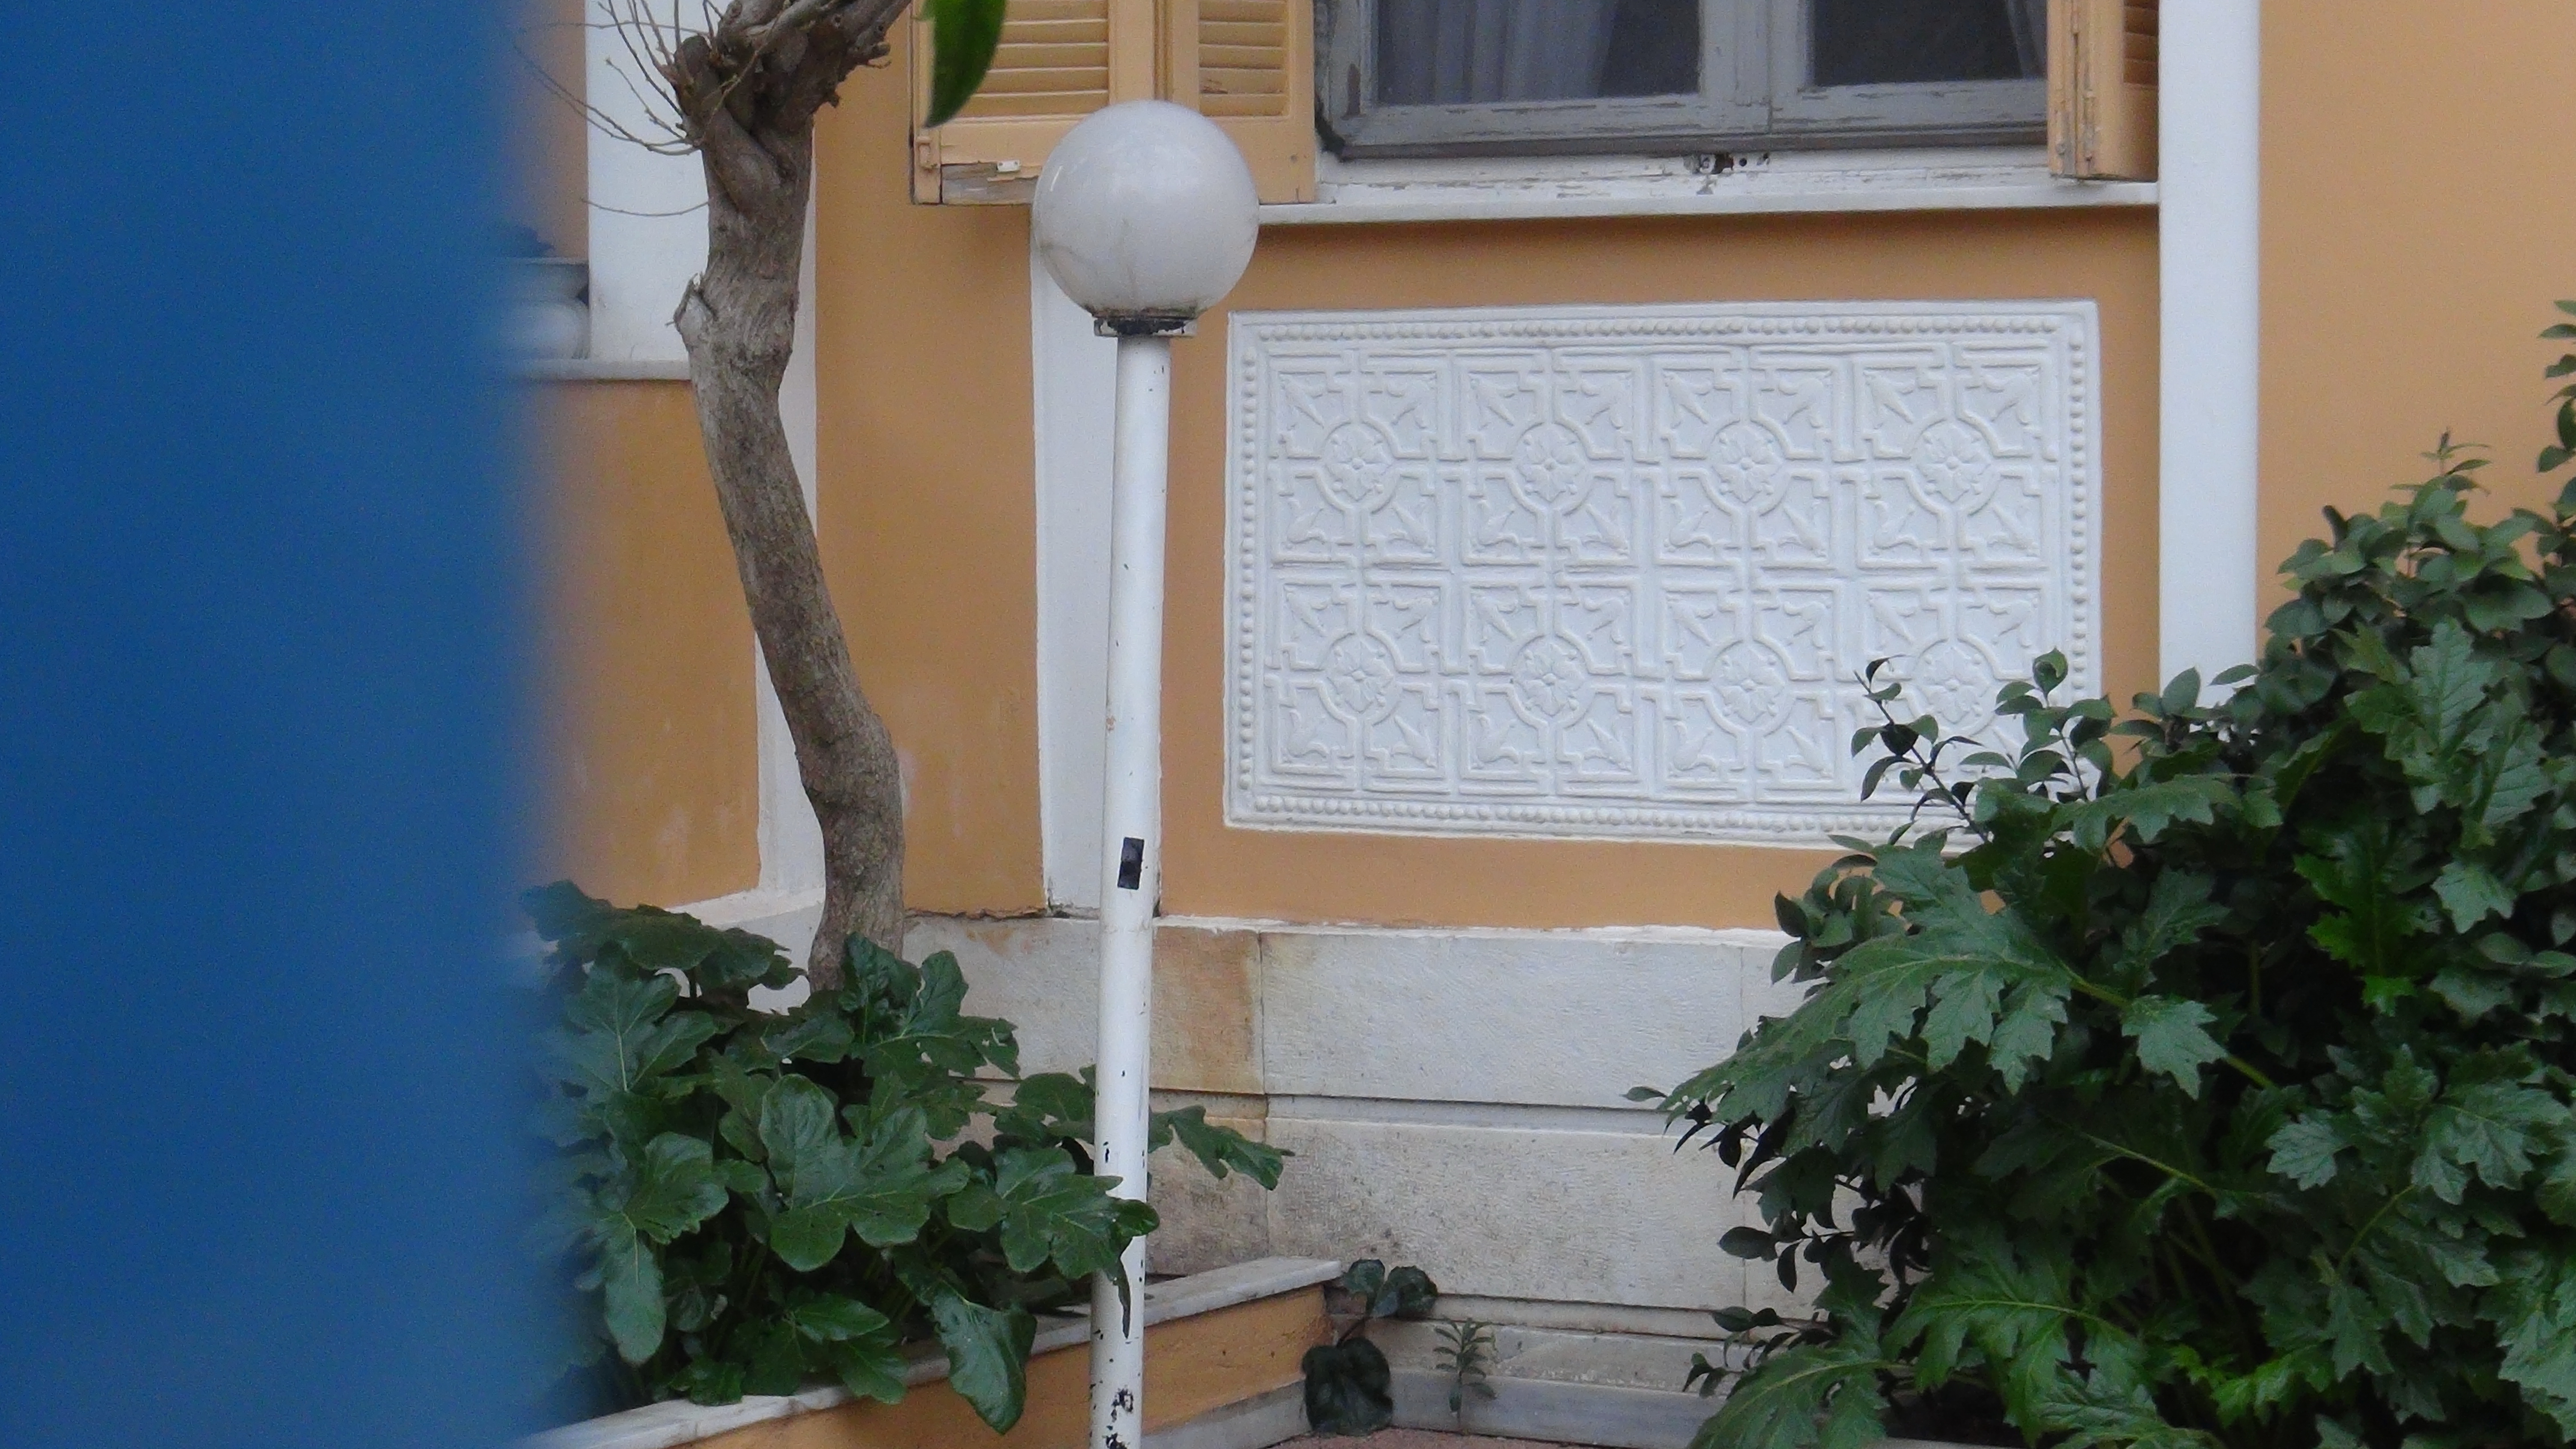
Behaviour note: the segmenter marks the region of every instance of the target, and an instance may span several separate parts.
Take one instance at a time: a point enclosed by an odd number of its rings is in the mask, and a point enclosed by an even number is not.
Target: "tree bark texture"
[[[881,0],[734,0],[713,28],[679,45],[665,72],[703,162],[710,244],[706,269],[688,288],[674,320],[687,348],[704,445],[749,612],[796,751],[800,780],[821,824],[825,872],[824,910],[804,969],[817,991],[840,985],[846,944],[854,935],[899,952],[904,928],[902,799],[898,764],[889,732],[864,697],[824,575],[779,410],[779,392],[791,350],[812,169],[814,117],[853,68],[884,52],[884,33],[903,7]]]

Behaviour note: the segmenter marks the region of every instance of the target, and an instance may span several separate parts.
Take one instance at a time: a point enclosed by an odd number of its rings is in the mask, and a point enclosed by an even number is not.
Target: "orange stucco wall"
[[[2418,459],[2444,431],[2494,448],[2498,462],[2484,474],[2499,507],[2541,498],[2529,467],[2550,432],[2540,371],[2557,351],[2535,340],[2557,297],[2576,297],[2576,188],[2569,187],[2566,95],[2576,56],[2576,6],[2548,0],[2268,0],[2264,7],[2261,546],[2266,608],[2276,597],[2269,570],[2303,539],[2321,532],[2320,508],[2364,509],[2429,471]]]
[[[703,460],[690,390],[677,382],[584,382],[537,385],[538,476],[548,523],[538,562],[547,593],[544,692],[550,748],[548,829],[541,878],[564,876],[614,900],[679,903],[750,888],[759,878],[752,635]]]
[[[860,76],[824,125],[819,203],[821,523],[826,555],[863,677],[902,747],[910,795],[908,881],[916,908],[1004,913],[1041,908],[1034,711],[1034,554],[1026,210],[1015,207],[916,207],[906,200],[903,95],[882,76]],[[2145,687],[2154,668],[2156,259],[2153,213],[2129,211],[1270,229],[1234,302],[1245,307],[1371,307],[1756,299],[2094,297],[2102,305],[2105,392],[2107,676],[2116,692]],[[1815,853],[1668,845],[1460,840],[1228,830],[1221,822],[1222,315],[1177,345],[1166,669],[1166,910],[1183,914],[1398,923],[1564,926],[1620,923],[1768,925],[1773,892],[1800,887],[1827,857]]]
[[[915,910],[1009,914],[1044,908],[1037,808],[1034,458],[1027,216],[1025,207],[915,207],[909,201],[904,26],[891,67],[854,75],[818,130],[818,530],[828,576],[864,687],[898,743],[907,797],[906,895]]]

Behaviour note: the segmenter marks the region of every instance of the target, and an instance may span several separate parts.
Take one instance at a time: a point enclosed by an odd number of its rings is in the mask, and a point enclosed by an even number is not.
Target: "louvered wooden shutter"
[[[1314,198],[1313,20],[1310,0],[1162,0],[1166,30],[1161,95],[1197,107],[1230,135],[1249,162],[1262,200],[1268,203],[1310,201]]]
[[[2049,0],[2049,136],[2052,172],[2071,178],[2153,180],[2157,173],[2158,0]]]
[[[1113,102],[1157,96],[1195,105],[1228,132],[1245,154],[1266,203],[1313,199],[1312,0],[1008,0],[1003,34],[991,73],[975,99],[952,122],[932,130],[917,126],[927,101],[930,27],[916,14],[914,35],[914,200],[934,203],[1025,202],[1053,144],[1083,117]]]

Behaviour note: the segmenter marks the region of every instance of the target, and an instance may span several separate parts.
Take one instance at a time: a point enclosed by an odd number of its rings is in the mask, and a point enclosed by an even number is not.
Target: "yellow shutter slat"
[[[999,44],[1002,49],[1026,45],[1083,45],[1095,51],[1101,63],[1105,64],[1108,35],[1107,21],[1105,17],[1077,20],[1017,22],[1005,25]]]
[[[997,66],[964,114],[972,116],[986,100],[1005,95],[1040,93],[1081,94],[1096,91],[1106,94],[1106,66],[1076,66],[1071,67],[1025,66],[1007,70]]]
[[[1280,49],[1283,40],[1278,25],[1269,23],[1207,21],[1203,19],[1200,32],[1203,47],[1256,47],[1266,49]]]
[[[2158,12],[2157,0],[2050,0],[2048,90],[2051,170],[2058,175],[2080,179],[2153,180],[2157,172]]]
[[[1274,45],[1203,45],[1200,54],[1200,66],[1203,77],[1211,71],[1244,71],[1268,77],[1284,86],[1284,49]]]
[[[1199,99],[1203,107],[1208,102],[1221,99],[1231,99],[1259,104],[1258,114],[1274,115],[1280,110],[1286,82],[1274,74],[1232,76],[1203,74]]]
[[[1106,104],[1106,90],[1088,91],[1056,91],[1027,95],[989,93],[979,100],[973,119],[1004,118],[1022,119],[1060,117],[1068,110],[1095,111]],[[1018,155],[1002,155],[993,161],[997,165],[1021,160]],[[1004,145],[1002,151],[1029,150],[1025,145],[1016,146]],[[957,154],[953,149],[946,164],[964,164],[952,158]]]
[[[1106,0],[1011,0],[1006,9],[1005,28],[1020,24],[1071,21],[1105,21],[1107,16]]]

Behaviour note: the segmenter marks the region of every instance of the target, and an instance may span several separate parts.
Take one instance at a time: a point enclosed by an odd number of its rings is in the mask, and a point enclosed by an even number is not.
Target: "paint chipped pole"
[[[1117,344],[1112,494],[1112,544],[1096,1143],[1097,1171],[1119,1179],[1115,1194],[1141,1200],[1146,1196],[1153,924],[1161,873],[1161,663],[1172,336],[1191,332],[1195,318],[1231,290],[1250,260],[1258,232],[1257,194],[1247,166],[1223,131],[1195,111],[1163,101],[1136,101],[1105,108],[1079,123],[1050,153],[1038,182],[1032,221],[1039,255],[1057,283]],[[1091,1449],[1141,1449],[1144,1422],[1142,1294],[1146,1244],[1139,1238],[1122,1258],[1132,1302],[1109,1274],[1094,1279],[1091,1323]]]

